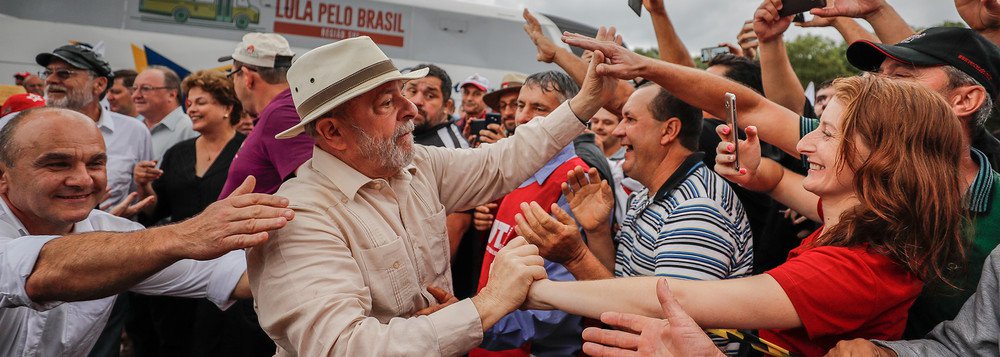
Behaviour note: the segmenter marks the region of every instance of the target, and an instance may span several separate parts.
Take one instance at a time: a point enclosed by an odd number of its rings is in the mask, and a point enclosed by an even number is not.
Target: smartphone
[[[731,53],[731,52],[728,46],[719,46],[717,47],[713,47],[705,48],[701,49],[701,59],[703,63],[707,63],[713,59],[717,56],[721,54]]]
[[[643,1],[641,0],[629,0],[628,3],[629,7],[639,16],[641,17],[641,12],[643,5]]]
[[[496,124],[501,125],[501,117],[499,113],[488,113],[484,119],[473,119],[470,123],[470,132],[476,136],[476,141],[479,141],[479,133],[483,130],[491,130],[487,127],[491,124]]]
[[[739,148],[738,123],[736,102],[736,98],[735,94],[726,92],[725,97],[725,107],[729,115],[729,123],[731,127],[731,135],[730,139],[734,144],[734,168],[738,171],[740,170],[739,157]]]
[[[799,13],[806,12],[814,8],[822,8],[827,6],[827,0],[782,0],[783,6],[781,10],[779,10],[779,16],[784,17],[791,16]]]

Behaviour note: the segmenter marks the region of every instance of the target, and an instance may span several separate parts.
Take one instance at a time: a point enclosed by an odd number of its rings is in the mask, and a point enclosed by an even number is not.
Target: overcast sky
[[[715,46],[721,42],[735,42],[735,37],[744,21],[751,19],[754,11],[761,2],[756,0],[665,0],[667,11],[679,34],[690,52],[695,53],[701,48]],[[523,8],[527,6],[530,10],[557,15],[597,27],[603,25],[615,26],[623,36],[629,47],[656,47],[655,36],[648,14],[644,9],[641,19],[627,6],[627,0],[460,0],[512,8]],[[912,26],[923,27],[939,24],[946,20],[961,21],[954,7],[953,1],[939,0],[887,0]],[[840,37],[833,29],[804,29],[792,27],[786,35],[786,39],[808,32]]]

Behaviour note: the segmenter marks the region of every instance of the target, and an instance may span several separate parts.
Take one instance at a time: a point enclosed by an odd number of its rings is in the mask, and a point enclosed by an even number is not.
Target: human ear
[[[681,125],[680,119],[676,117],[672,117],[666,121],[661,124],[660,133],[661,133],[660,142],[661,145],[665,146],[676,140],[680,133],[682,124]]]

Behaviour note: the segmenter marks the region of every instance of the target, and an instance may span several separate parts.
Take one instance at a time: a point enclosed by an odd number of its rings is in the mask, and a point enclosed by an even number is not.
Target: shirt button
[[[395,269],[399,269],[401,265],[398,261],[397,261],[393,263],[392,268]]]
[[[376,190],[381,190],[382,188],[382,184],[377,182],[373,184],[373,188]]]

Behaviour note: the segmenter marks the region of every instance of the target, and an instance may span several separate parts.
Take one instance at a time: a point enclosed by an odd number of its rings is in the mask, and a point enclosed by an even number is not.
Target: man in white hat
[[[317,142],[312,159],[301,165],[296,177],[284,183],[278,193],[288,198],[297,218],[284,228],[273,232],[270,241],[248,251],[248,272],[262,327],[279,346],[278,355],[361,355],[408,354],[453,356],[462,354],[480,344],[484,331],[523,303],[529,283],[546,276],[537,248],[518,237],[497,253],[488,284],[474,297],[457,302],[450,294],[451,287],[445,215],[488,202],[516,188],[585,129],[582,118],[590,118],[612,95],[614,82],[594,74],[604,55],[596,54],[581,92],[547,116],[520,127],[516,136],[480,148],[460,150],[413,145],[412,133],[416,107],[401,95],[402,81],[426,76],[426,69],[402,75],[370,39],[362,36],[323,46],[302,55],[288,72],[292,95],[303,123],[277,136],[282,139],[307,131]]]
[[[462,94],[460,119],[458,125],[464,129],[470,120],[484,118],[488,111],[488,109],[483,99],[484,95],[489,91],[490,84],[487,78],[477,73],[474,73],[458,84],[457,89]]]
[[[280,35],[271,33],[247,33],[231,55],[223,57],[218,61],[232,61],[231,77],[234,83],[234,89],[245,110],[252,116],[258,117],[253,129],[247,137],[230,167],[227,180],[219,198],[227,197],[247,176],[253,175],[257,180],[256,193],[274,193],[283,182],[293,175],[297,167],[312,156],[313,138],[303,134],[287,140],[275,140],[274,135],[299,124],[300,118],[296,112],[286,75],[294,56],[286,39]]]

